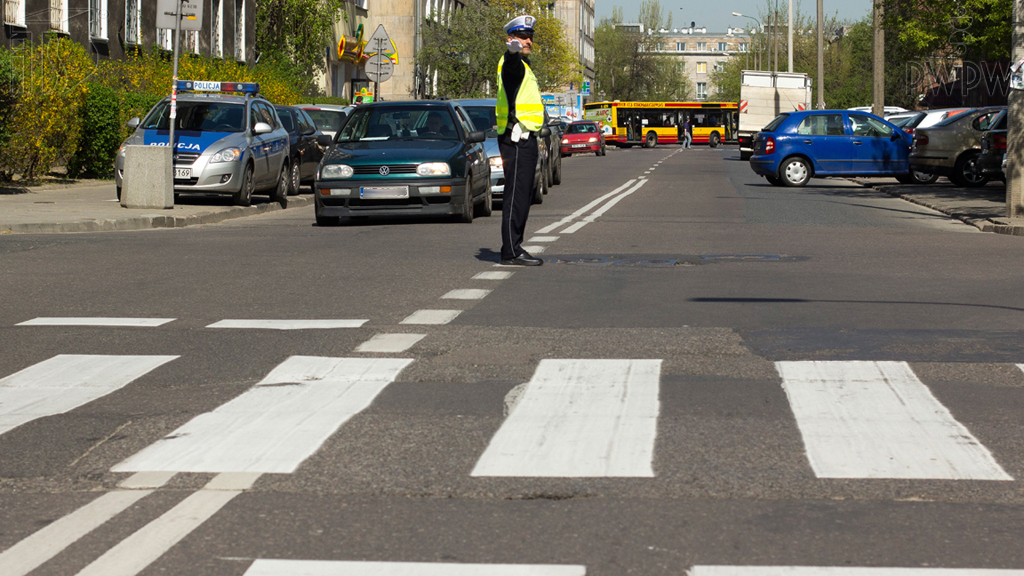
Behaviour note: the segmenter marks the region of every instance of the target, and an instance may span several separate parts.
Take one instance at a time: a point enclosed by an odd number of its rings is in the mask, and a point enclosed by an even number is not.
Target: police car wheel
[[[301,186],[300,177],[300,167],[298,162],[296,162],[291,165],[290,186],[288,192],[289,195],[295,195],[299,194]]]
[[[254,185],[253,178],[253,167],[250,163],[246,167],[243,173],[240,189],[233,197],[234,204],[240,206],[247,206],[251,205]]]

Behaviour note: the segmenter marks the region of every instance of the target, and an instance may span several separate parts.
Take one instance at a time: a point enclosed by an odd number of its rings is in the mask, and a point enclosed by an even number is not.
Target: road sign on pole
[[[369,79],[375,82],[383,82],[391,78],[394,72],[394,66],[391,60],[383,54],[379,53],[370,57],[365,64],[365,72]]]
[[[393,75],[394,67],[390,59],[384,56],[384,51],[391,47],[391,40],[383,25],[381,23],[367,41],[367,45],[368,51],[374,53],[366,62],[364,69],[368,77],[375,82],[374,97],[378,101],[380,92],[379,87],[379,83],[387,80]]]
[[[156,23],[157,28],[172,30],[176,29],[179,5],[181,15],[180,24],[181,30],[201,30],[203,22],[203,0],[158,0],[157,8]]]

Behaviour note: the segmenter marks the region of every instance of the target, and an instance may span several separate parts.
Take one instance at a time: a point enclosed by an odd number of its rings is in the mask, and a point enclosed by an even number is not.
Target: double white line
[[[551,233],[562,226],[572,223],[606,200],[608,200],[605,204],[577,222],[561,231],[562,234],[572,234],[598,218],[620,201],[642,187],[648,181],[645,179],[631,179],[620,187],[596,199],[570,215],[555,223],[537,230],[535,234],[542,234]]]

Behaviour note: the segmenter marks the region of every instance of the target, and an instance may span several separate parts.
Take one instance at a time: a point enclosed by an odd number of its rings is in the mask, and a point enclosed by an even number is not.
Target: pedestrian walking
[[[505,182],[502,204],[501,245],[501,265],[540,266],[544,261],[530,255],[521,246],[532,200],[534,177],[539,154],[537,137],[544,124],[544,110],[537,79],[531,69],[528,57],[532,50],[535,18],[527,14],[513,19],[505,25],[504,30],[507,35],[507,51],[498,62],[497,73],[498,89],[496,111],[499,150],[502,158]]]
[[[687,116],[684,121],[683,126],[683,148],[687,149],[691,149],[692,137],[692,126],[689,117]]]

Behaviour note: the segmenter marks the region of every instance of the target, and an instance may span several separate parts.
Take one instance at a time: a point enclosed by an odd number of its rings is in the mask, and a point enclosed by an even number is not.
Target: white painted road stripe
[[[460,310],[436,310],[424,309],[415,312],[400,322],[402,324],[431,325],[435,325],[448,324],[458,316],[461,312]]]
[[[29,573],[93,530],[128,508],[152,491],[127,491],[117,490],[103,495],[75,511],[53,522],[4,551],[0,555],[0,576],[22,576]]]
[[[174,472],[137,472],[124,480],[117,485],[121,488],[134,490],[141,489],[153,489],[161,487],[171,480],[176,473]]]
[[[343,424],[368,406],[374,399],[413,360],[384,358],[330,358],[293,356],[274,369],[266,378],[245,393],[211,412],[198,416],[162,439],[114,467],[115,472],[154,471],[291,473]]]
[[[510,278],[514,273],[510,271],[490,271],[488,272],[481,272],[473,276],[473,279],[488,280],[502,280]]]
[[[1024,570],[1004,569],[993,569],[913,567],[888,567],[780,566],[693,566],[688,572],[689,576],[1024,576]]]
[[[397,562],[257,559],[249,568],[243,576],[365,576],[584,576],[586,572],[585,566],[575,565],[484,564],[476,564]]]
[[[423,334],[390,333],[384,334],[376,334],[369,340],[359,345],[355,350],[356,352],[395,353],[406,351],[427,335]]]
[[[491,441],[472,472],[472,476],[564,477],[654,477],[652,463],[659,406],[658,394],[661,360],[547,360],[542,360],[518,403]]]
[[[802,435],[810,464],[818,478],[875,478],[1012,480],[982,444],[936,399],[905,362],[777,362],[776,366]]]
[[[584,214],[592,208],[596,206],[606,199],[611,197],[632,185],[637,181],[635,179],[631,179],[618,188],[594,200],[570,215],[555,223],[542,228],[535,232],[541,235],[549,233],[560,227],[573,221],[580,216]]]
[[[67,412],[120,389],[141,376],[179,356],[58,355],[0,380],[0,435],[20,425],[39,418]]]
[[[529,253],[542,253],[546,250],[546,246],[538,245],[525,245],[522,246],[523,250]]]
[[[486,289],[456,289],[447,293],[440,298],[445,299],[450,299],[473,300],[482,299],[488,295],[491,291]]]
[[[527,241],[530,243],[544,243],[557,241],[559,238],[559,236],[533,236]]]
[[[363,319],[333,319],[311,320],[289,320],[255,319],[250,320],[240,319],[226,319],[206,326],[210,328],[255,329],[290,330],[323,329],[359,328],[369,320]]]
[[[576,232],[587,224],[593,222],[620,201],[640,188],[648,181],[646,180],[640,180],[631,188],[608,202],[599,209],[595,211],[580,221],[562,231],[563,234],[570,234]]]
[[[172,322],[176,318],[129,318],[107,317],[38,317],[15,325],[18,326],[100,326],[123,327],[157,327]]]
[[[186,536],[211,517],[225,505],[242,492],[238,491],[225,491],[201,490],[190,495],[170,510],[120,542],[78,573],[78,576],[134,576],[143,570]]]

